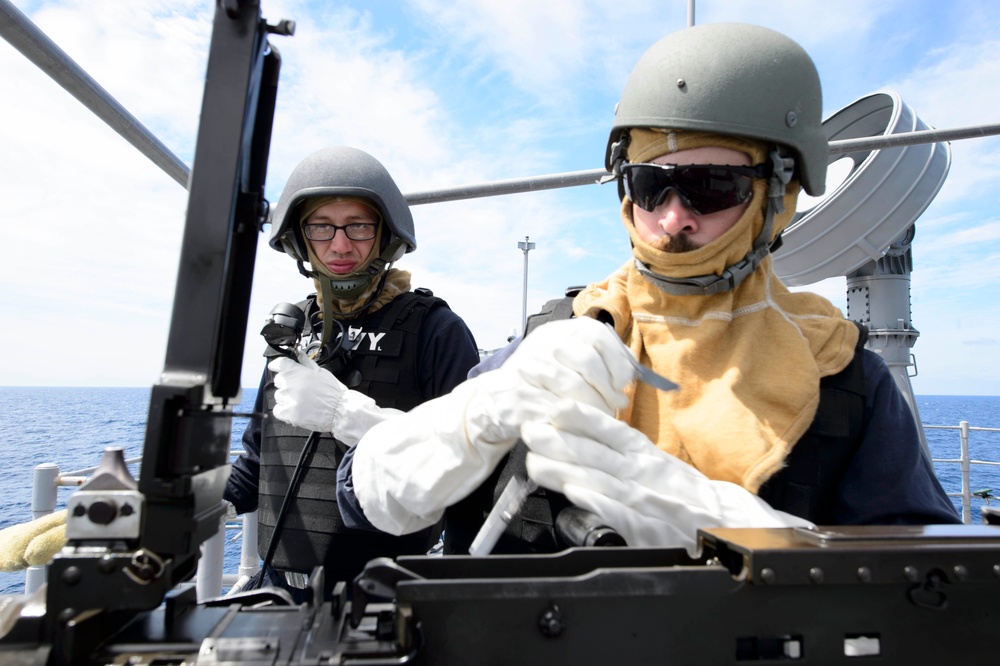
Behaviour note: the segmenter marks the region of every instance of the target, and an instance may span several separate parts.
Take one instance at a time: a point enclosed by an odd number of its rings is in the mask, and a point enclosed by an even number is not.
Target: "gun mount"
[[[112,489],[101,479],[115,474],[98,475],[74,496],[75,515],[68,529],[68,544],[49,566],[45,615],[24,623],[16,633],[30,642],[32,634],[52,664],[84,663],[96,647],[141,612],[160,606],[171,590],[194,575],[201,543],[216,533],[223,510],[221,499],[227,477],[232,403],[237,398],[257,240],[268,213],[264,187],[280,64],[278,53],[266,40],[269,33],[289,34],[294,27],[287,22],[269,27],[254,0],[220,0],[216,8],[194,164],[189,180],[190,194],[164,369],[151,395],[139,484],[128,478],[117,481]],[[119,510],[110,493],[129,493]]]
[[[344,583],[336,584],[333,601],[295,605],[275,590],[262,590],[196,604],[193,590],[173,590],[159,608],[133,617],[122,629],[73,663],[190,664],[359,664],[572,663],[636,663],[711,664],[787,660],[800,664],[828,664],[859,656],[894,664],[947,663],[959,656],[963,664],[994,664],[993,639],[1000,626],[996,608],[1000,593],[1000,527],[917,527],[905,526],[818,529],[713,529],[700,532],[701,556],[693,560],[681,549],[575,548],[553,555],[470,557],[406,557],[371,562],[355,583],[352,600]],[[12,645],[9,635],[0,646],[27,664],[46,664],[35,644]],[[322,599],[322,571],[313,575],[313,599]]]
[[[230,408],[239,392],[239,375],[257,238],[268,213],[263,190],[281,59],[266,35],[292,33],[292,24],[267,25],[255,0],[217,0],[195,163],[189,179],[190,198],[164,372],[152,392],[140,481],[135,485],[123,474],[81,490],[73,503],[90,522],[70,532],[70,544],[51,564],[44,611],[25,604],[10,623],[0,622],[0,662],[15,664],[332,664],[605,661],[696,663],[789,660],[808,665],[866,656],[887,663],[951,662],[957,654],[966,665],[996,662],[991,638],[1000,628],[1000,528],[841,528],[825,530],[703,530],[701,557],[670,549],[571,549],[555,555],[471,557],[403,557],[398,562],[374,560],[352,587],[338,582],[333,600],[323,603],[323,571],[313,573],[311,601],[295,606],[286,594],[267,589],[199,603],[185,582],[193,573],[199,546],[217,527],[227,466]],[[546,186],[559,187],[597,181],[601,170],[550,179]],[[488,187],[481,195],[522,191],[535,187],[540,179]],[[455,192],[410,195],[411,203],[444,200]]]

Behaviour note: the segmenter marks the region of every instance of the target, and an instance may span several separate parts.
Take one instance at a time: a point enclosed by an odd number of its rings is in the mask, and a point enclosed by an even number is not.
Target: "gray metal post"
[[[535,243],[529,241],[529,237],[525,236],[524,242],[518,242],[518,248],[522,250],[524,254],[523,285],[522,314],[522,323],[521,334],[523,335],[526,329],[527,287],[528,265],[528,252],[535,248]]]
[[[258,538],[258,511],[253,511],[243,515],[243,534],[242,538],[240,563],[238,572],[241,577],[245,575],[249,577],[257,573],[260,568],[260,559],[257,548]]]
[[[970,475],[969,432],[969,421],[960,421],[961,471],[962,518],[964,524],[971,524],[971,498]]]
[[[916,363],[911,351],[920,333],[912,325],[910,307],[910,276],[913,268],[911,246],[914,230],[912,226],[891,244],[882,258],[868,263],[847,276],[847,317],[869,327],[869,336],[866,347],[882,356],[914,417],[921,445],[929,460],[931,456],[910,380],[910,367],[916,375]]]
[[[198,601],[216,597],[221,594],[224,563],[224,552],[226,533],[226,515],[224,514],[220,517],[218,530],[215,535],[204,541],[200,546],[201,555],[196,572],[196,593]]]
[[[240,561],[235,579],[225,596],[231,596],[241,591],[251,577],[260,570],[260,559],[257,549],[258,521],[258,511],[242,514],[241,550]],[[224,584],[226,579],[224,575]]]
[[[59,470],[59,466],[52,463],[38,464],[34,469],[31,503],[32,519],[36,519],[52,513],[56,507]]]
[[[44,463],[35,466],[34,470],[32,487],[31,504],[32,520],[54,513],[57,502],[58,479],[60,470],[59,466],[52,463]],[[45,583],[47,566],[29,566],[25,573],[25,594],[31,594]]]
[[[39,29],[21,12],[7,0],[0,0],[0,36],[18,50],[41,70],[77,99],[178,183],[186,188],[190,169],[157,139],[153,134]]]

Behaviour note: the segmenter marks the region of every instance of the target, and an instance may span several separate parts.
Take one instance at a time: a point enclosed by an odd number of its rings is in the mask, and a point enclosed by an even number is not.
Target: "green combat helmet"
[[[645,52],[628,78],[616,112],[606,151],[605,166],[615,174],[624,157],[629,128],[637,127],[697,130],[757,139],[785,147],[793,155],[801,182],[807,193],[816,196],[824,192],[829,145],[822,131],[822,93],[817,71],[809,55],[796,42],[778,32],[760,26],[730,23],[696,25],[664,37]]]
[[[636,259],[639,271],[659,288],[676,295],[708,295],[735,289],[780,243],[780,233],[772,239],[773,215],[784,212],[785,187],[797,175],[806,191],[816,197],[824,192],[829,147],[822,129],[822,95],[818,73],[809,55],[795,41],[773,30],[749,24],[723,23],[690,27],[664,37],[646,51],[631,72],[618,105],[606,148],[605,166],[618,180],[620,197],[625,196],[620,169],[626,158],[631,128],[657,128],[707,132],[756,140],[771,146],[769,160],[773,167],[768,183],[768,199],[763,226],[751,248],[741,260],[726,267],[722,274],[674,278],[656,273]]]
[[[405,198],[384,166],[368,153],[354,148],[341,146],[321,149],[309,155],[297,165],[289,177],[272,216],[272,225],[269,243],[272,248],[286,253],[298,262],[300,272],[309,277],[319,278],[324,285],[329,282],[334,298],[352,298],[362,293],[387,266],[416,248],[413,218]],[[304,270],[304,262],[308,261],[307,245],[299,227],[299,206],[305,199],[328,196],[358,197],[370,201],[380,214],[389,233],[383,233],[379,256],[364,273],[332,278]]]

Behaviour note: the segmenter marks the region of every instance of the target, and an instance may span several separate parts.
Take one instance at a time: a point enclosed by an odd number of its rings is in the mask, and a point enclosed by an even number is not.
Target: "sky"
[[[287,175],[302,157],[323,146],[351,144],[379,158],[405,192],[601,167],[615,106],[632,66],[654,41],[687,25],[687,0],[358,0],[350,2],[262,0],[263,15],[273,23],[286,17],[298,23],[294,37],[270,37],[283,60],[266,186],[267,199],[276,204]],[[0,367],[0,386],[143,386],[155,384],[163,368],[186,204],[186,191],[5,42],[0,41],[4,91],[0,119],[0,342],[8,350]],[[1000,123],[1000,14],[991,0],[841,0],[700,0],[695,22],[741,21],[772,27],[800,42],[815,60],[824,90],[824,118],[877,91],[895,91],[928,126],[940,129]],[[601,280],[630,256],[614,186],[591,186],[413,207],[418,248],[396,265],[413,273],[413,285],[430,288],[467,321],[481,349],[496,349],[522,327],[525,257],[517,243],[527,237],[537,245],[528,254],[526,301],[529,314],[569,286]],[[1000,223],[994,184],[1000,174],[1000,137],[952,142],[949,178],[915,224],[910,318],[916,330],[914,392],[919,395],[1000,395]],[[193,161],[214,3],[203,0],[11,0],[15,5],[185,163]],[[287,256],[267,247],[266,231],[259,240],[241,384],[256,387],[263,365],[260,326],[275,303],[301,300],[313,289]],[[836,276],[808,286],[846,310],[846,279]]]

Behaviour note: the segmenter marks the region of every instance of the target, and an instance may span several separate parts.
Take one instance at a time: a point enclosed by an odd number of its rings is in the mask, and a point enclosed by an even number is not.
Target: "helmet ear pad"
[[[286,240],[286,252],[298,261],[309,261],[307,240],[302,232],[300,224],[291,224],[286,234],[293,236],[290,244],[294,246],[294,254],[287,249],[288,242]]]
[[[390,234],[383,234],[382,245],[380,249],[380,255],[385,262],[390,264],[395,262],[402,258],[407,251],[407,244],[390,233]],[[391,256],[386,257],[387,253]]]

